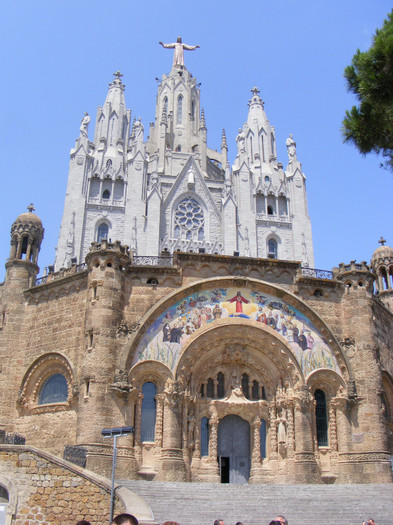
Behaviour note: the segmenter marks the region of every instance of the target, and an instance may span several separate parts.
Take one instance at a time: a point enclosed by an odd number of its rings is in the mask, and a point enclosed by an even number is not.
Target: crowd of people
[[[130,514],[124,513],[115,517],[111,525],[138,525],[138,521],[136,517]],[[277,515],[268,525],[288,525],[288,521],[285,517],[281,515]],[[375,519],[370,518],[369,520],[364,521],[362,525],[377,525],[374,520]],[[166,521],[160,525],[180,525],[177,521]],[[213,525],[225,525],[224,520],[220,519],[215,520]],[[80,520],[76,525],[91,525],[89,521],[84,520]],[[240,521],[235,524],[238,525],[244,525]]]

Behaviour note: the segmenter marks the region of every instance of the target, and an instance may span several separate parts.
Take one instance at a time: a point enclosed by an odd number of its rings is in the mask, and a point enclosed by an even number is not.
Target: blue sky
[[[267,115],[276,132],[279,162],[287,163],[285,140],[291,132],[297,143],[297,154],[307,178],[308,202],[312,224],[316,268],[330,269],[342,262],[369,260],[382,234],[393,247],[393,175],[379,167],[380,159],[373,155],[362,157],[352,145],[343,144],[340,128],[345,111],[356,102],[347,92],[342,72],[357,49],[368,50],[373,35],[393,6],[391,2],[382,0],[298,0],[264,1],[200,0],[196,1],[72,0],[16,0],[3,3],[0,42],[2,116],[0,120],[1,182],[0,281],[4,275],[4,264],[9,254],[10,228],[15,218],[32,202],[45,227],[45,235],[39,259],[41,270],[53,262],[64,202],[68,171],[69,152],[78,136],[80,121],[86,110],[92,117],[89,134],[92,139],[97,106],[103,104],[113,72],[120,69],[124,76],[127,107],[132,110],[132,118],[141,116],[146,130],[154,118],[157,78],[169,71],[172,63],[172,52],[159,47],[158,41],[173,42],[179,34],[185,43],[201,45],[199,50],[185,53],[186,66],[201,83],[201,103],[205,110],[208,133],[208,147],[220,148],[222,128],[226,128],[230,160],[234,160],[236,132],[247,118],[247,104],[252,86],[259,86]]]

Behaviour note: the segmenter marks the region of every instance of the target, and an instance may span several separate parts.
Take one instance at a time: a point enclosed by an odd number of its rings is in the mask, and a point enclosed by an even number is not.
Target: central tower
[[[93,143],[88,138],[89,115],[85,114],[80,127],[80,135],[71,154],[68,188],[56,257],[56,269],[69,266],[72,261],[83,262],[92,242],[106,238],[127,244],[134,255],[158,255],[178,250],[254,257],[299,260],[306,266],[314,266],[310,218],[308,217],[305,177],[296,154],[296,144],[291,135],[287,140],[289,162],[286,169],[277,160],[275,129],[269,124],[258,88],[252,89],[247,122],[240,128],[236,138],[237,154],[231,169],[228,159],[227,139],[223,129],[220,151],[207,147],[207,129],[197,81],[184,65],[184,51],[199,47],[183,44],[180,37],[175,44],[161,44],[166,48],[174,48],[174,58],[171,72],[163,75],[158,87],[154,122],[150,124],[149,137],[144,140],[144,127],[140,117],[131,124],[131,111],[126,108],[125,89],[120,72],[115,73],[104,105],[98,109]]]

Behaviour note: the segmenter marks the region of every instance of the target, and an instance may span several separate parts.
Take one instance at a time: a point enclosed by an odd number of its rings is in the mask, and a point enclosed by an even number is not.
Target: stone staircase
[[[161,523],[167,520],[174,520],[183,525],[213,525],[214,520],[218,518],[224,519],[225,525],[235,525],[238,520],[245,525],[267,525],[279,513],[287,517],[289,525],[361,525],[363,520],[373,517],[378,525],[393,525],[393,484],[353,485],[246,485],[199,483],[156,482],[128,480],[118,480],[118,483],[126,487],[145,499],[152,509],[156,522]]]

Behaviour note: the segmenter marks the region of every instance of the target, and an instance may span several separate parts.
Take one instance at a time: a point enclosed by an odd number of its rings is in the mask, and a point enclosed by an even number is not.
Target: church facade
[[[169,74],[164,74],[158,87],[155,120],[145,141],[142,119],[131,120],[131,112],[126,107],[121,73],[115,73],[104,105],[98,109],[93,142],[88,139],[89,114],[82,119],[79,138],[71,151],[69,177],[55,264],[43,278],[37,279],[39,250],[45,229],[32,207],[16,219],[11,229],[11,246],[5,280],[0,287],[0,348],[2,365],[0,379],[1,429],[25,435],[27,444],[61,455],[66,447],[77,447],[86,454],[86,467],[107,476],[111,469],[112,445],[100,435],[103,428],[133,426],[134,433],[119,440],[117,477],[154,480],[238,483],[392,483],[393,431],[393,251],[382,239],[369,264],[352,261],[329,271],[315,270],[305,180],[292,135],[287,140],[288,162],[285,169],[277,159],[275,130],[268,121],[258,89],[253,87],[246,122],[237,134],[237,156],[230,167],[225,131],[219,152],[207,147],[207,130],[197,82],[184,65],[183,50],[195,48],[179,42],[163,46],[175,48],[175,61]]]

